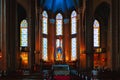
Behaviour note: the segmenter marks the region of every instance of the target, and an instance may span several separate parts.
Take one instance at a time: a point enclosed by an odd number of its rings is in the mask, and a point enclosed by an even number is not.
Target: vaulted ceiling
[[[65,12],[68,10],[69,10],[73,9],[71,10],[75,9],[75,7],[79,6],[79,1],[81,0],[39,0],[40,6],[41,6],[46,10],[48,10],[54,12],[60,11]]]

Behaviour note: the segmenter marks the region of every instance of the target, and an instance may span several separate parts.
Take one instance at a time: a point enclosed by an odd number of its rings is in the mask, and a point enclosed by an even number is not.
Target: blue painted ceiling
[[[53,12],[60,11],[64,12],[68,10],[75,9],[76,6],[79,6],[79,0],[40,0],[40,4],[43,8],[43,9],[52,11]]]

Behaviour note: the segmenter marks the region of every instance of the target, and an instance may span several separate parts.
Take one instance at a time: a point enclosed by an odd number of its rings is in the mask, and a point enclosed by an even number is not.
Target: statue
[[[56,60],[60,61],[61,59],[62,61],[62,48],[60,47],[57,48]]]
[[[62,45],[62,40],[60,36],[59,38],[59,45],[56,50],[56,60],[59,61],[63,60],[63,56]]]

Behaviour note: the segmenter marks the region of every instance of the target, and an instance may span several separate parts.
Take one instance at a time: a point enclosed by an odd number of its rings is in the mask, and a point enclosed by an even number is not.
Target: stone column
[[[39,64],[40,62],[40,25],[39,24],[41,20],[39,21],[40,18],[38,18],[42,15],[40,15],[40,11],[37,7],[38,5],[37,4],[37,0],[35,0],[35,13],[36,11],[35,15],[36,13],[35,17],[36,15],[35,22],[35,64]]]
[[[0,67],[2,64],[2,69],[0,70],[15,71],[16,69],[16,55],[15,53],[16,49],[16,45],[15,47],[16,43],[16,34],[15,36],[16,28],[17,28],[16,25],[16,0],[11,0],[13,1],[7,0],[8,1],[4,0],[1,0],[1,5],[0,3],[1,9],[1,33],[2,31],[1,36],[1,49],[2,57],[1,62],[2,60]]]
[[[81,49],[81,45],[82,41],[81,43],[82,37],[81,38],[82,33],[81,35],[82,25],[82,16],[81,12],[82,14],[81,9],[78,8],[78,9],[77,13],[78,11],[77,16],[77,62],[76,66],[78,69],[79,72],[81,68],[82,69],[81,65],[80,56],[81,52],[80,54]]]
[[[70,28],[71,30],[69,22],[71,21],[67,18],[64,19],[63,30],[63,45],[64,51],[63,52],[64,56],[62,57],[64,57],[66,62],[69,61],[70,61],[71,57],[70,54],[71,56],[70,51],[70,47],[71,49],[70,45],[71,41],[70,34]]]
[[[85,28],[85,36],[86,50],[86,55],[87,63],[86,64],[88,69],[94,68],[93,67],[93,13],[92,15],[93,10],[91,9],[93,9],[93,5],[91,4],[94,2],[87,0],[86,3],[86,15],[85,16],[86,20],[85,25],[86,23]]]
[[[52,12],[50,16],[51,16],[50,20],[49,18],[48,29],[48,55],[49,59],[48,57],[49,61],[54,62],[55,58],[55,53],[56,49],[55,51],[56,47],[55,49],[56,43],[55,30],[55,20],[53,16],[52,16]]]
[[[39,43],[39,51],[40,49],[39,54],[39,59],[42,60],[42,12],[41,7],[38,13],[40,14],[38,14],[39,16],[38,25],[39,23],[39,29],[38,27],[39,31],[38,33],[39,37],[39,41],[38,39]],[[37,44],[37,43],[36,42],[36,44]]]
[[[29,3],[29,13],[30,11],[29,16],[29,31],[28,29],[29,35],[28,34],[29,40],[29,45],[28,43],[29,47],[29,68],[33,69],[35,62],[35,26],[36,28],[35,21],[36,17],[35,6],[35,0],[30,0]]]
[[[6,29],[7,25],[6,27],[6,0],[1,0],[1,5],[0,3],[1,9],[1,16],[0,14],[1,18],[1,26],[0,24],[1,32],[1,52],[2,56],[1,61],[0,67],[1,65],[1,70],[7,70],[7,63],[6,50],[6,46],[7,48],[6,44],[7,40],[6,42],[6,31],[7,33]]]
[[[119,1],[118,6],[119,4],[119,9],[118,7],[119,13],[118,12],[119,16],[119,24],[118,29],[119,30],[118,33],[119,31],[118,36],[119,40],[118,38],[119,43],[118,41],[119,45],[118,43],[119,47],[118,52],[119,53],[119,57],[118,64],[119,64],[118,69],[120,72],[120,1],[118,0]]]
[[[4,27],[5,33],[4,31],[5,34],[3,36],[5,40],[3,44],[3,45],[5,48],[4,52],[5,51],[7,51],[3,54],[7,54],[4,56],[4,59],[7,59],[5,63],[3,64],[6,64],[8,72],[9,71],[15,71],[16,67],[15,63],[16,65],[16,53],[15,55],[16,47],[16,27],[17,29],[16,24],[16,0],[11,0],[13,1],[9,0],[6,0],[8,1],[2,0],[5,1],[4,9],[6,13],[3,14],[6,14],[6,19],[4,18],[6,22],[5,24],[4,22]]]
[[[120,32],[120,27],[119,29],[120,25],[120,1],[118,0],[112,0],[112,69],[114,70],[118,70],[119,67],[120,69],[120,50],[119,52],[120,48],[119,50],[120,46],[119,43],[120,45],[120,39],[119,41],[120,35],[119,36]]]
[[[2,35],[2,0],[0,2],[0,51],[2,46],[1,43],[2,45],[2,37],[1,39]]]

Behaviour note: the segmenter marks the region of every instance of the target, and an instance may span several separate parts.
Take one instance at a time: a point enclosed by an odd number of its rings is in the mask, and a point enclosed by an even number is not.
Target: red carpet
[[[54,79],[57,80],[70,80],[70,76],[54,76]]]

